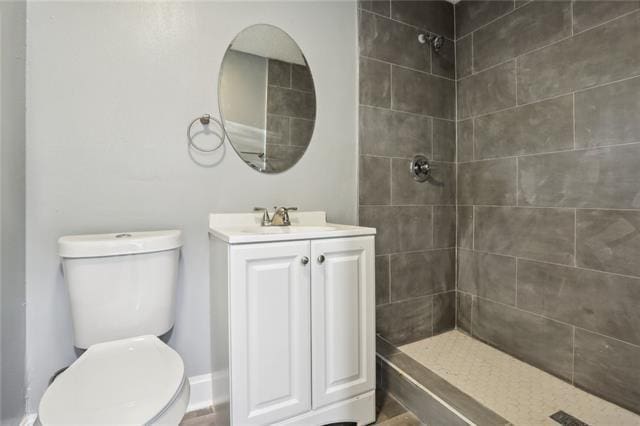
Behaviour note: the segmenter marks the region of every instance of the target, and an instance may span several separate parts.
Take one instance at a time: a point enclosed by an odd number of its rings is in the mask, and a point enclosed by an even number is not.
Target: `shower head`
[[[439,51],[443,45],[444,40],[443,36],[438,35],[434,34],[428,34],[420,33],[418,36],[418,41],[422,44],[429,43],[432,48],[436,51]]]

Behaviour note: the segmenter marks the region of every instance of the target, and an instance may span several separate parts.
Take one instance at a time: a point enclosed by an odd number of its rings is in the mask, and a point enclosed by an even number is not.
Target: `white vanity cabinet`
[[[214,401],[230,403],[229,422],[234,425],[272,424],[277,423],[319,425],[342,421],[354,421],[361,425],[375,421],[375,327],[374,242],[373,229],[329,224],[296,226],[286,229],[244,228],[224,223],[228,215],[211,215],[211,275],[212,345],[214,377],[228,376],[228,387],[222,395],[215,395],[225,388],[214,383]],[[234,239],[234,232],[242,229],[254,230],[257,234],[247,242],[246,231]],[[305,213],[297,213],[297,217],[305,219]]]

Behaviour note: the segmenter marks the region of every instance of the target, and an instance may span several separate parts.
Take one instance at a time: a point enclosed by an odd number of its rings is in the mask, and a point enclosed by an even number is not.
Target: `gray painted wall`
[[[453,30],[453,6],[445,1],[408,2],[398,1],[362,1],[360,5],[359,37],[360,51],[360,171],[359,212],[361,225],[377,227],[376,248],[376,329],[395,344],[408,343],[451,329],[455,326],[455,119],[455,82]],[[416,154],[424,154],[433,160],[433,181],[416,183],[408,173],[410,158]],[[418,32],[436,31],[448,37],[441,51],[436,53],[426,46],[418,43]]]
[[[64,234],[171,228],[182,228],[185,236],[177,304],[177,322],[169,343],[184,357],[188,376],[210,372],[207,213],[212,212],[247,212],[257,205],[295,205],[304,210],[327,210],[330,221],[356,223],[357,180],[356,123],[357,82],[356,7],[352,2],[72,3],[33,2],[28,4],[27,151],[27,341],[29,389],[28,410],[34,412],[51,373],[75,360],[68,300],[56,251],[56,239]],[[258,22],[280,26],[298,42],[313,69],[318,99],[317,127],[306,155],[289,172],[264,176],[246,166],[228,145],[214,156],[215,166],[207,168],[196,165],[186,151],[185,129],[191,119],[206,112],[217,113],[218,70],[226,47],[240,30]]]
[[[25,232],[25,88],[26,2],[0,2],[0,186],[0,424],[19,424],[25,410],[25,246],[24,240]]]
[[[458,327],[497,347],[589,391],[637,412],[640,408],[640,220],[640,3],[636,1],[585,1],[483,2],[463,1],[456,5],[458,93]]]

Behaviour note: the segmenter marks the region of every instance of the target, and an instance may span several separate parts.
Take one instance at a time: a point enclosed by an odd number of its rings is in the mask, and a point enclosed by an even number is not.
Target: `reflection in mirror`
[[[260,24],[246,28],[233,41],[224,56],[220,74],[219,91],[220,110],[228,137],[235,150],[246,163],[256,170],[267,173],[277,173],[289,169],[302,157],[311,139],[315,125],[316,107],[315,90],[312,76],[305,58],[297,44],[287,33],[272,25]]]

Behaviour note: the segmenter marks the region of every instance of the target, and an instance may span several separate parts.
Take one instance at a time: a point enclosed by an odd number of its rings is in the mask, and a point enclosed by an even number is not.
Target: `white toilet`
[[[78,425],[101,424],[124,425],[159,424],[178,425],[188,406],[190,389],[181,357],[157,337],[169,331],[174,324],[175,298],[180,247],[182,243],[180,230],[72,236],[61,237],[58,243],[70,299],[76,348],[88,348],[72,365],[55,379],[40,401],[38,419],[41,425]]]

